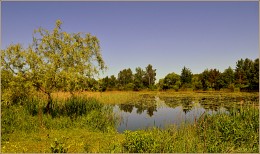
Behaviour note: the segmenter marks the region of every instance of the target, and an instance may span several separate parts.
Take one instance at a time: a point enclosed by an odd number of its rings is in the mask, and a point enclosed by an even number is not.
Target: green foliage
[[[209,76],[208,80],[211,88],[215,88],[213,89],[218,90],[220,89],[220,84],[219,86],[217,81],[219,80],[221,74],[219,70],[215,69],[210,69],[209,72]]]
[[[206,89],[211,88],[210,85],[209,80],[208,82],[209,78],[209,70],[207,69],[203,71],[200,75],[200,79],[202,83],[203,89],[204,90],[208,90]]]
[[[144,71],[139,67],[136,68],[136,73],[134,75],[134,90],[138,91],[139,90],[143,89],[144,87],[144,83],[145,71]]]
[[[190,69],[183,67],[181,75],[175,74],[174,72],[168,74],[156,84],[159,90],[163,90],[172,89],[176,91],[180,90],[185,91],[189,89],[198,90],[215,91],[213,90],[236,91],[238,87],[243,91],[258,91],[259,83],[259,60],[258,58],[254,61],[247,59],[242,59],[237,62],[237,67],[235,71],[230,67],[226,68],[223,73],[216,69],[205,69],[202,73],[193,75]],[[117,90],[133,90],[137,91],[148,88],[149,90],[156,89],[154,81],[156,74],[156,69],[152,69],[152,65],[148,64],[145,71],[138,67],[136,68],[136,72],[133,76],[131,69],[125,69],[119,72],[117,82]],[[105,82],[103,90],[111,86],[109,84],[110,79],[107,77],[103,79]],[[132,83],[135,86],[132,89]],[[115,83],[115,80],[112,81]]]
[[[85,80],[86,84],[84,88],[83,87],[84,90],[93,91],[99,91],[100,87],[99,86],[98,80],[97,82],[94,78],[87,78],[85,79],[86,81]]]
[[[144,86],[148,87],[148,88],[152,85],[154,85],[156,78],[155,79],[156,75],[156,69],[153,69],[151,64],[147,64],[149,65],[146,67],[146,72],[143,80]]]
[[[35,94],[35,90],[32,86],[30,82],[27,81],[23,78],[19,76],[15,75],[9,70],[3,69],[1,72],[1,103],[4,104],[16,104],[21,103],[23,99],[26,99],[34,95]]]
[[[192,81],[192,74],[191,70],[185,67],[182,69],[182,70],[180,78],[182,86],[184,86],[184,88],[187,88],[192,87],[190,85]]]
[[[181,84],[180,77],[179,75],[178,75],[173,72],[174,73],[167,74],[163,80],[162,83],[162,87],[161,87],[163,90],[170,89],[178,90],[179,89]]]
[[[127,69],[125,69],[121,71],[118,73],[118,78],[117,78],[119,85],[123,88],[121,89],[126,89],[126,85],[133,82],[133,74],[131,69],[129,68]]]
[[[76,90],[80,90],[85,77],[91,77],[99,73],[99,70],[104,70],[106,67],[101,55],[99,41],[96,36],[92,36],[91,34],[81,34],[83,33],[70,34],[62,31],[61,26],[62,22],[58,19],[56,22],[55,28],[51,31],[41,28],[34,31],[33,44],[26,49],[22,48],[21,44],[11,45],[6,49],[1,51],[1,57],[2,65],[1,69],[3,72],[2,78],[5,78],[4,85],[5,90],[3,94],[6,102],[15,102],[22,97],[29,93],[33,86],[36,90],[41,91],[47,94],[50,102],[53,101],[50,94],[56,90],[62,89],[68,91],[73,92]],[[14,97],[13,93],[17,93]]]
[[[258,58],[253,61],[247,58],[245,60],[241,59],[236,63],[235,76],[235,81],[238,86],[242,91],[242,89],[249,90],[258,90],[259,88],[259,60]]]
[[[102,91],[110,90],[114,90],[116,88],[117,82],[117,81],[114,75],[110,76],[110,78],[107,76],[104,78],[100,80],[101,90]]]
[[[221,80],[219,80],[219,85],[222,87],[227,88],[231,89],[229,88],[233,89],[235,76],[234,77],[234,72],[232,68],[230,66],[229,68],[224,70],[224,71],[221,75]],[[232,84],[232,88],[231,86]]]
[[[192,86],[194,90],[198,90],[203,89],[203,86],[198,74],[194,75],[193,74],[192,81]]]
[[[118,84],[117,86],[119,90],[133,90],[137,91],[146,88],[153,90],[157,88],[155,86],[154,88],[156,77],[155,79],[156,73],[156,69],[153,69],[151,64],[150,64],[146,67],[146,71],[144,71],[139,67],[136,68],[136,72],[137,73],[133,74],[131,69],[130,68],[122,70],[118,74],[117,82]]]
[[[135,86],[134,83],[129,83],[125,86],[125,90],[133,90]]]
[[[40,56],[39,58],[40,60],[37,64],[39,68],[37,71],[39,78],[37,83],[44,87],[45,91],[51,91],[59,86],[63,87],[67,90],[71,92],[75,90],[80,82],[81,78],[85,76],[90,77],[98,73],[98,69],[104,70],[105,66],[100,51],[99,41],[96,37],[89,34],[75,33],[77,34],[69,34],[65,32],[61,31],[61,26],[62,22],[57,19],[55,29],[51,32],[41,28],[35,31],[34,42],[34,48],[36,56]],[[93,64],[97,62],[98,66]]]

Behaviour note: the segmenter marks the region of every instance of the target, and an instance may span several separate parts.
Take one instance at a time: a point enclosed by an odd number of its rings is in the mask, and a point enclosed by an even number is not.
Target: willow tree
[[[33,43],[25,50],[20,47],[20,45],[12,45],[12,48],[6,48],[8,49],[1,52],[5,53],[1,56],[6,70],[9,70],[19,76],[31,82],[34,87],[43,92],[48,96],[47,110],[49,109],[52,102],[51,93],[60,88],[62,88],[68,91],[72,92],[79,87],[79,84],[82,79],[86,77],[92,77],[98,74],[100,70],[104,70],[106,68],[100,50],[100,44],[98,38],[88,33],[87,34],[81,33],[69,33],[62,31],[61,26],[62,22],[58,19],[56,22],[55,28],[51,31],[41,28],[35,30],[33,34]],[[15,49],[15,52],[10,51]]]

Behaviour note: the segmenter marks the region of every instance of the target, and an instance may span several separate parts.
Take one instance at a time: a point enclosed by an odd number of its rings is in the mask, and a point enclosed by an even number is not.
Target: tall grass
[[[46,103],[36,99],[30,99],[24,100],[23,104],[10,105],[6,106],[2,105],[1,120],[1,128],[2,140],[8,140],[8,135],[15,131],[34,132],[38,132],[41,128],[48,129],[58,129],[78,127],[81,128],[86,128],[97,131],[103,131],[115,130],[116,119],[113,114],[112,107],[106,106],[100,103],[95,99],[79,97],[73,97],[60,102],[53,102],[52,108],[48,114],[45,109],[45,105]]]
[[[259,111],[257,108],[249,107],[243,107],[243,108],[231,110],[230,114],[218,114],[211,116],[206,115],[203,119],[199,121],[199,125],[198,126],[197,131],[201,136],[201,140],[205,141],[206,151],[209,152],[259,152]]]

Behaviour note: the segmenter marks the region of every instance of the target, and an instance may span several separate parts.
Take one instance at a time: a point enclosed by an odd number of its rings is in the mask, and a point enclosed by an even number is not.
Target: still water
[[[155,98],[150,99],[150,102],[146,103],[126,104],[115,105],[113,109],[114,113],[120,118],[120,122],[117,128],[118,132],[122,132],[126,130],[132,130],[145,129],[150,127],[154,127],[165,128],[167,125],[172,124],[179,126],[183,123],[193,123],[196,119],[197,121],[202,114],[215,114],[219,112],[223,113],[228,113],[228,111],[225,107],[221,106],[213,106],[209,107],[201,104],[203,103],[188,101],[185,103],[180,104],[170,105],[166,103],[158,97],[153,97]],[[150,104],[148,106],[145,104]]]

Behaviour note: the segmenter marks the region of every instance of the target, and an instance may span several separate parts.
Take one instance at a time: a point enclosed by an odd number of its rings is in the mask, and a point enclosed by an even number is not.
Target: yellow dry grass
[[[126,103],[130,103],[134,101],[139,97],[141,93],[137,92],[118,91],[100,92],[90,92],[87,91],[83,92],[78,92],[73,95],[78,96],[89,98],[94,98],[98,100],[99,102],[107,104],[115,104]],[[56,92],[52,94],[52,95],[54,99],[58,99],[58,100],[70,98],[72,95],[68,92]]]

